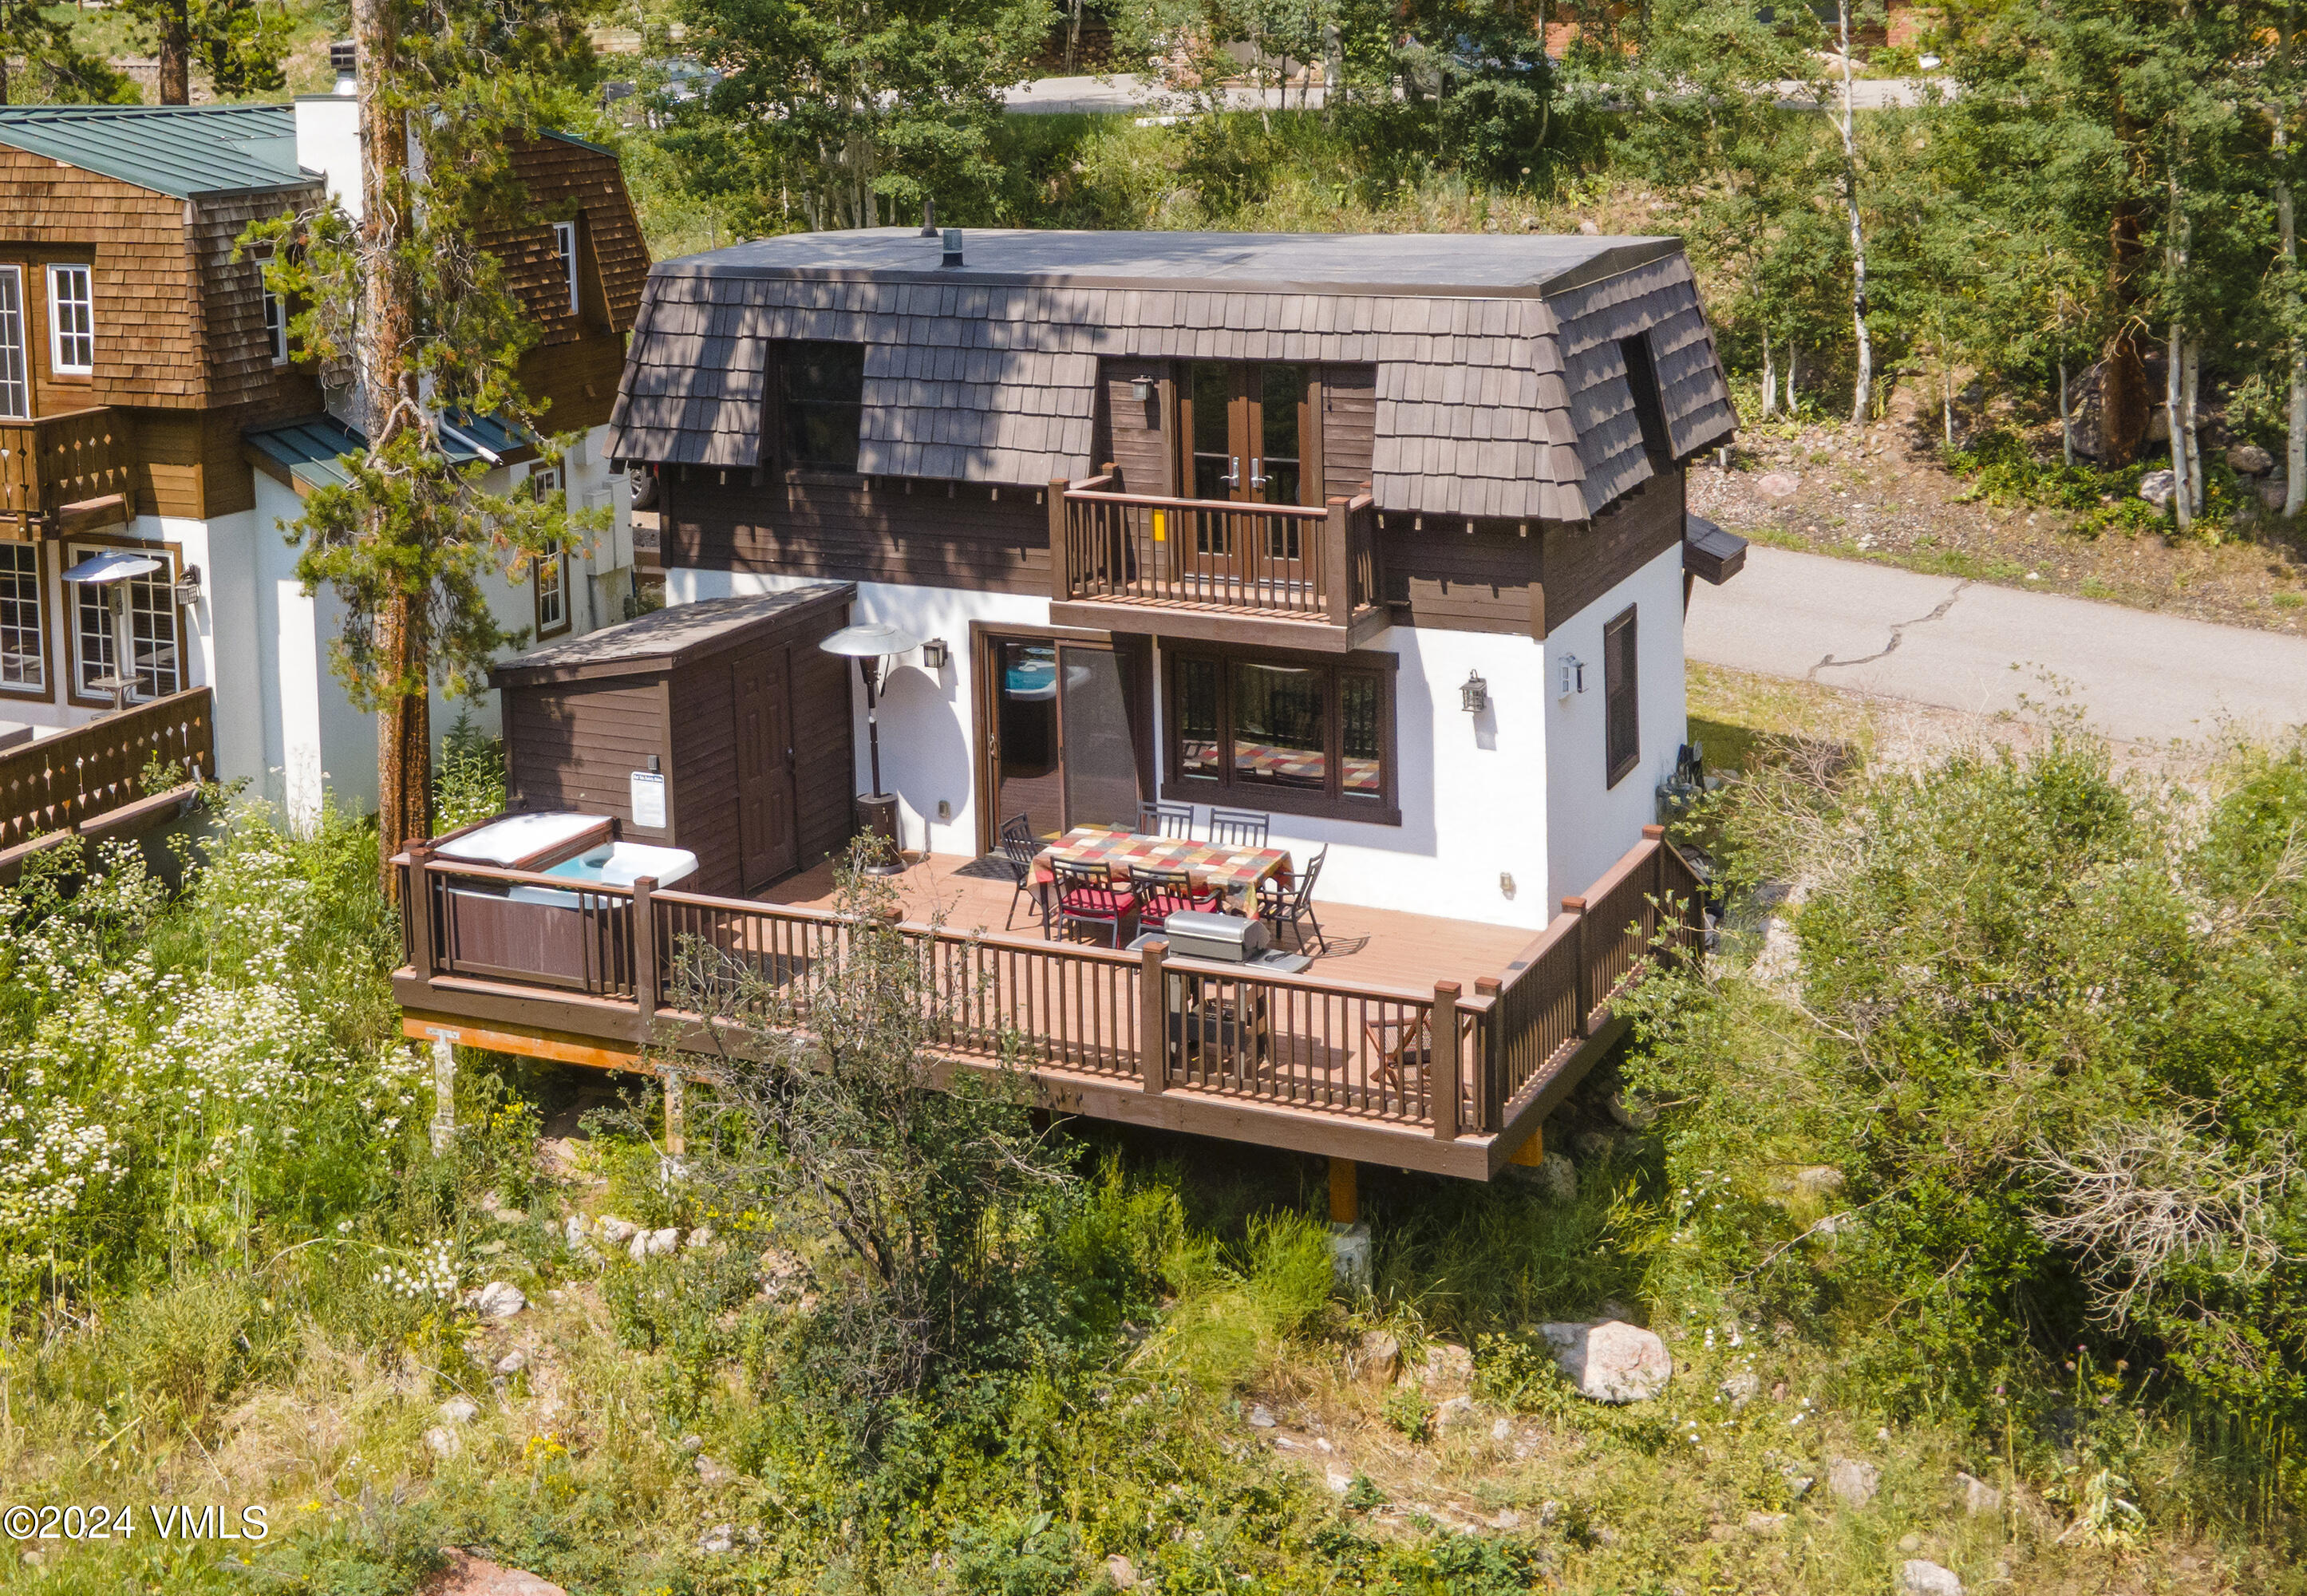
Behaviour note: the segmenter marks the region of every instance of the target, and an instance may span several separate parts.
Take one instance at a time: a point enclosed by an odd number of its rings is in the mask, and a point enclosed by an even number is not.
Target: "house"
[[[829,862],[879,759],[885,793],[853,816],[896,815],[911,861],[892,877],[899,935],[954,998],[926,1044],[955,1069],[1023,1067],[1045,1108],[1328,1157],[1334,1222],[1352,1223],[1361,1162],[1483,1180],[1542,1153],[1545,1119],[1627,1029],[1618,994],[1699,931],[1698,877],[1654,821],[1684,738],[1682,614],[1691,582],[1732,577],[1744,544],[1685,512],[1683,465],[1732,430],[1724,378],[1678,243],[1660,238],[1344,237],[875,231],[763,240],[652,269],[605,448],[644,476],[635,511],[659,536],[666,609],[499,665],[514,728],[510,812],[397,855],[407,914],[396,994],[445,1080],[458,1043],[667,1077],[668,1137],[679,1137],[677,1084],[726,1043],[711,1008],[750,971],[779,994],[774,1024],[806,1031],[830,951],[861,932]],[[1148,929],[1147,883],[1113,871],[1198,845],[1145,834],[1140,804],[1188,808],[1205,845],[1223,811],[1242,811],[1269,845],[1198,854],[1217,914]],[[1031,916],[1059,862],[1080,866],[1084,902],[1132,900],[1105,946]],[[1286,916],[1242,877],[1316,887],[1322,928],[1263,955],[1254,943]],[[828,649],[888,652],[869,721],[864,679]],[[987,859],[1014,816],[1033,836]]]
[[[358,210],[359,143],[347,62],[339,93],[264,107],[0,107],[0,716],[44,739],[105,715],[121,696],[140,704],[203,688],[213,693],[214,763],[309,820],[328,787],[354,810],[375,803],[374,721],[353,711],[328,661],[339,615],[330,593],[305,598],[295,576],[296,552],[280,533],[313,485],[339,477],[338,456],[361,446],[344,400],[287,348],[287,308],[264,289],[258,261],[232,257],[250,222],[337,201]],[[485,418],[460,429],[452,448],[491,463],[493,487],[553,472],[574,505],[617,505],[616,530],[519,586],[493,582],[489,595],[503,622],[548,638],[622,618],[647,571],[600,447],[648,259],[613,152],[550,134],[516,150],[516,167],[545,221],[490,241],[544,333],[521,373],[531,392],[551,399],[551,424],[586,435],[567,459],[548,461]],[[99,551],[117,549],[153,560],[153,566],[110,584],[63,579]]]
[[[1285,236],[884,229],[772,238],[656,265],[642,298],[606,450],[640,469],[673,605],[833,581],[855,583],[854,614],[935,645],[890,674],[879,707],[883,771],[906,848],[969,857],[992,853],[1001,822],[1023,813],[1036,835],[1135,819],[1142,801],[1265,812],[1276,846],[1327,852],[1321,894],[1342,903],[1539,931],[1638,839],[1685,742],[1682,619],[1687,579],[1737,569],[1738,547],[1691,540],[1683,464],[1730,436],[1734,413],[1686,258],[1674,238]]]

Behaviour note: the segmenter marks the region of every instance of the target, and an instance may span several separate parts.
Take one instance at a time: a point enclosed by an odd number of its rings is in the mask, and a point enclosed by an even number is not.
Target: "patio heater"
[[[62,581],[102,588],[112,623],[114,660],[111,673],[90,680],[87,685],[113,692],[116,711],[125,710],[136,679],[127,601],[127,582],[162,569],[159,559],[124,548],[101,551],[61,573]]]
[[[827,653],[857,660],[866,695],[871,792],[855,799],[859,829],[888,841],[887,855],[863,866],[868,874],[885,875],[901,874],[905,868],[898,827],[898,796],[882,790],[878,742],[878,698],[886,668],[894,656],[918,647],[918,640],[898,627],[882,622],[851,625],[823,639],[819,647]]]

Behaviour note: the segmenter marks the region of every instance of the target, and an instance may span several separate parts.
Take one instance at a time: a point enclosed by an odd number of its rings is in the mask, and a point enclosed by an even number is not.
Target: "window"
[[[573,314],[579,311],[579,292],[577,230],[574,221],[553,223],[554,245],[567,292],[569,311]]]
[[[107,584],[66,583],[73,607],[73,693],[84,699],[109,704],[113,690],[98,683],[116,672],[115,591],[125,610],[131,653],[132,701],[143,701],[178,691],[182,684],[177,610],[175,598],[176,557],[173,551],[159,545],[134,545],[134,551],[159,560],[161,568],[146,575]],[[117,545],[73,545],[68,549],[67,561],[71,565]]]
[[[261,287],[265,337],[272,365],[279,366],[287,365],[289,358],[288,330],[288,313],[285,301],[267,285]]]
[[[47,687],[39,545],[32,543],[0,542],[0,691],[45,694]]]
[[[1666,423],[1649,334],[1645,331],[1619,340],[1619,348],[1625,367],[1626,377],[1647,459],[1654,474],[1663,475],[1673,467],[1673,451]]]
[[[1180,478],[1191,485],[1190,497],[1280,504],[1323,503],[1319,470],[1320,434],[1314,367],[1295,364],[1192,362],[1181,388],[1183,458]],[[1274,522],[1268,535],[1277,545],[1269,551],[1272,558],[1298,558],[1296,523]]]
[[[26,363],[26,343],[21,268],[0,265],[0,417],[22,418],[30,416],[29,388]]]
[[[90,374],[93,368],[93,322],[91,269],[84,265],[51,265],[48,269],[52,371],[61,374]]]
[[[1636,609],[1632,605],[1605,626],[1603,646],[1607,785],[1614,788],[1639,763],[1640,751],[1636,652]]]
[[[570,626],[568,575],[568,553],[565,545],[536,561],[534,577],[536,634],[540,640],[567,631]],[[531,494],[541,501],[562,490],[561,470],[553,467],[532,467],[527,480]]]
[[[790,341],[778,346],[777,438],[779,463],[784,468],[853,472],[856,469],[861,426],[864,347],[860,344]]]
[[[1392,707],[1394,656],[1384,655],[1325,656],[1211,650],[1198,647],[1171,652],[1166,694],[1170,752],[1163,796],[1398,825],[1400,821],[1394,789]]]

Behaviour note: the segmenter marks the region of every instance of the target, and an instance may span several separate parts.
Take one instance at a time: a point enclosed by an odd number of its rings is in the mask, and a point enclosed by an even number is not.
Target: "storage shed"
[[[492,669],[491,683],[501,691],[508,771],[508,808],[515,811],[568,811],[616,817],[624,838],[689,849],[699,857],[699,872],[683,888],[706,894],[747,895],[839,850],[853,833],[853,722],[848,661],[819,651],[818,642],[846,623],[854,585],[822,581],[779,592],[667,607],[615,626],[532,650]]]

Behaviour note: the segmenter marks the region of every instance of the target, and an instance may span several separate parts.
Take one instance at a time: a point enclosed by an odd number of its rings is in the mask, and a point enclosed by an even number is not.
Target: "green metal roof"
[[[340,462],[344,456],[362,453],[367,446],[364,433],[325,413],[244,433],[244,442],[287,470],[300,496],[321,485],[348,486],[352,479]],[[463,465],[484,458],[484,451],[497,458],[490,463],[511,463],[536,458],[534,446],[494,417],[475,417],[459,414],[443,418],[444,455],[451,463]]]
[[[296,163],[294,109],[286,104],[196,107],[50,106],[0,107],[0,142],[173,197],[278,186],[313,179]]]

